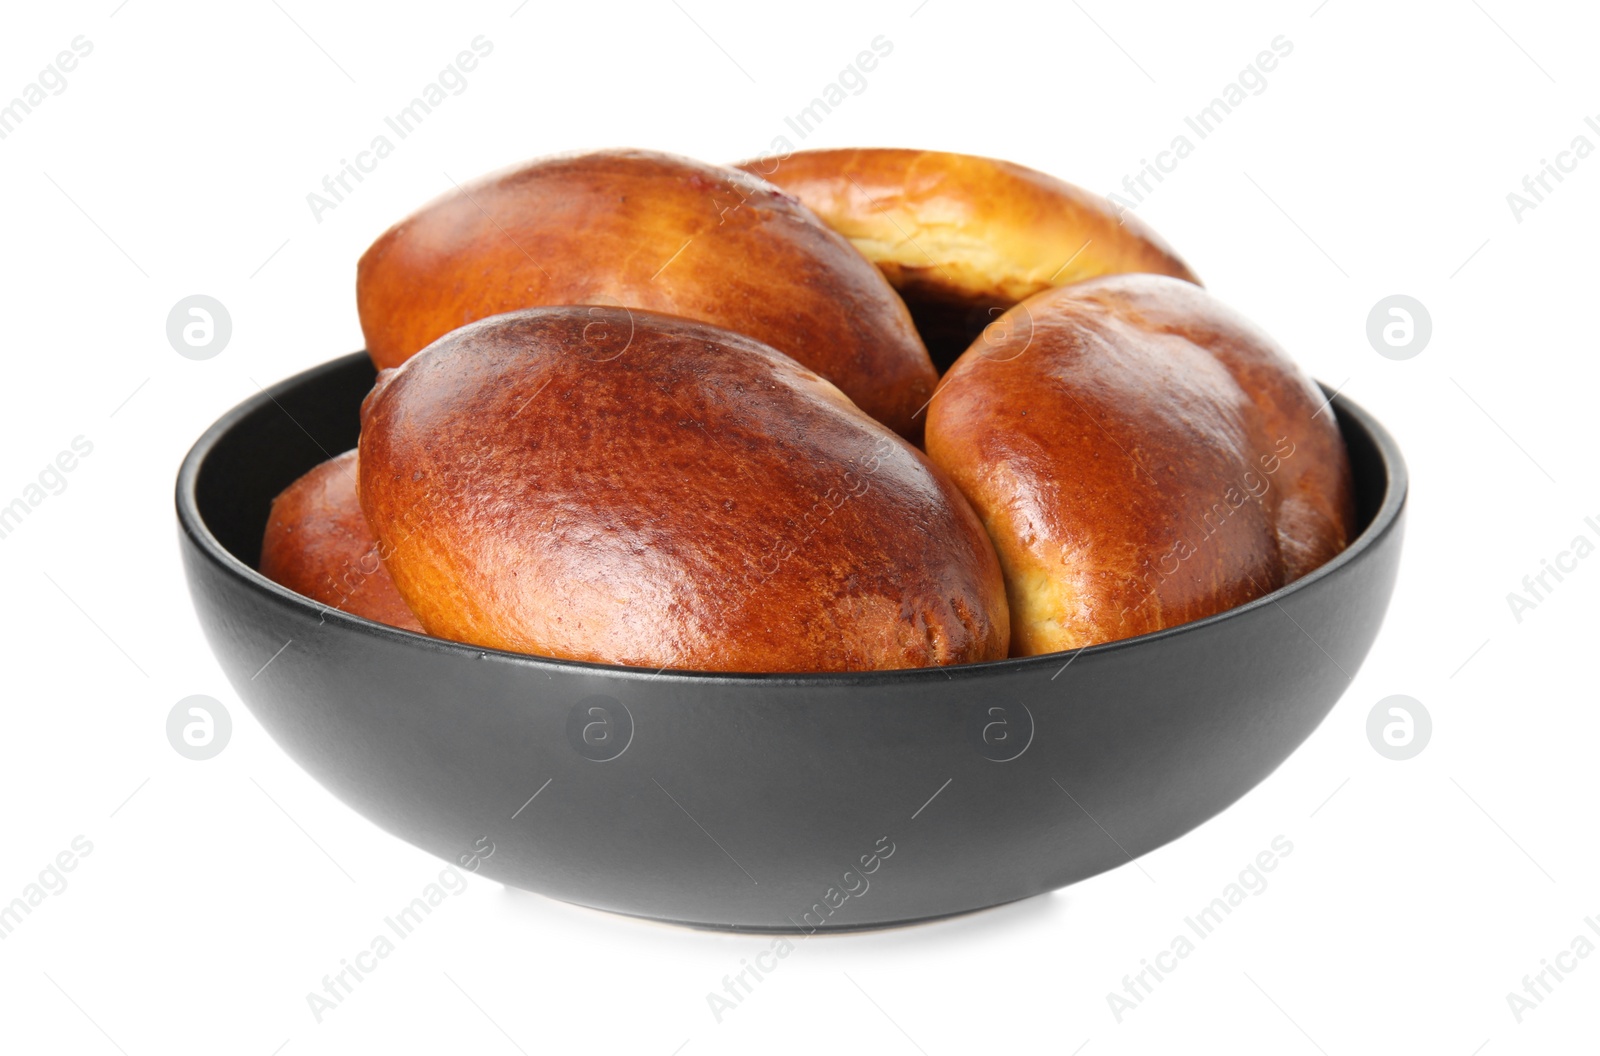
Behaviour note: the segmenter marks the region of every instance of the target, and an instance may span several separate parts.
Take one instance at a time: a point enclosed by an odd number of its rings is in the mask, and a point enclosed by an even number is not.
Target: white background
[[[823,3],[453,4],[176,3],[13,5],[0,38],[0,100],[11,97],[81,33],[94,50],[0,145],[7,381],[0,388],[0,505],[16,497],[79,434],[94,450],[1,546],[6,628],[0,901],[11,900],[79,834],[94,850],[0,946],[0,1048],[93,1053],[534,1052],[991,1052],[1541,1053],[1595,1051],[1600,955],[1585,960],[1518,1024],[1505,998],[1600,915],[1593,773],[1600,740],[1594,660],[1600,557],[1586,560],[1518,623],[1505,597],[1597,518],[1594,311],[1600,156],[1587,159],[1519,222],[1506,195],[1571,142],[1600,111],[1593,8],[1496,0],[1194,4]],[[264,385],[361,345],[353,297],[355,258],[389,224],[458,180],[553,150],[633,144],[722,161],[758,154],[878,34],[894,51],[801,146],[906,145],[999,155],[1109,193],[1281,34],[1294,52],[1139,208],[1223,298],[1261,323],[1318,376],[1372,410],[1399,438],[1414,476],[1405,558],[1384,633],[1332,716],[1278,772],[1225,814],[1134,865],[1011,907],[937,924],[807,942],[719,1024],[705,998],[770,940],[685,931],[568,907],[475,878],[319,1025],[305,1001],[443,866],[344,808],[278,751],[233,692],[203,642],[179,570],[170,492],[183,451],[214,418]],[[305,198],[480,33],[494,52],[345,202],[315,221]],[[1119,1024],[1106,1000],[1279,834],[1295,848],[1247,903]],[[163,724],[175,701],[202,692],[228,705],[234,738],[215,760],[190,762],[169,747]],[[194,292],[220,298],[234,320],[231,344],[211,361],[181,359],[164,335],[169,308]],[[1434,320],[1426,350],[1403,363],[1378,356],[1364,334],[1369,309],[1394,292],[1419,298]],[[1404,763],[1380,757],[1365,735],[1368,711],[1392,693],[1415,696],[1433,716],[1432,742]]]

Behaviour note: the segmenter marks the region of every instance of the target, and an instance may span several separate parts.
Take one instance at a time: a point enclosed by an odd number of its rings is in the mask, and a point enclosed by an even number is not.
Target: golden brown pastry
[[[1354,513],[1347,455],[1331,407],[1324,408],[1320,392],[1272,340],[1196,285],[1164,277],[1125,274],[1038,293],[1009,311],[1003,340],[976,342],[949,371],[929,409],[927,454],[955,479],[983,519],[999,551],[1011,607],[1012,655],[1039,654],[1137,635],[1206,616],[1261,596],[1316,567],[1343,549],[1353,534]]]
[[[1199,282],[1157,233],[1129,212],[1120,216],[1108,200],[1038,171],[1004,161],[955,153],[902,149],[835,149],[798,152],[786,158],[757,159],[739,166],[792,193],[874,262],[904,297],[937,363],[947,365],[1008,307],[1039,291],[1107,274],[1134,272],[1162,274]]]
[[[919,412],[931,395],[937,376],[903,302],[860,254],[792,197],[741,171],[654,152],[616,150],[541,159],[449,192],[389,230],[366,251],[358,267],[357,304],[369,353],[380,368],[398,365],[431,342],[462,325],[498,313],[538,305],[585,304],[623,305],[693,318],[746,334],[791,356],[836,384],[866,412],[906,436],[921,435]]]
[[[263,541],[259,565],[262,575],[294,591],[334,609],[420,633],[423,628],[397,591],[379,555],[377,540],[367,525],[357,497],[357,452],[352,450],[314,467],[273,500]]]
[[[384,373],[362,408],[361,498],[398,588],[430,632],[450,639],[551,657],[659,668],[738,671],[847,671],[960,663],[1004,657],[1009,619],[999,565],[982,525],[951,482],[917,450],[859,410],[832,383],[751,338],[687,319],[633,310],[568,306],[509,313],[454,331],[397,370]]]

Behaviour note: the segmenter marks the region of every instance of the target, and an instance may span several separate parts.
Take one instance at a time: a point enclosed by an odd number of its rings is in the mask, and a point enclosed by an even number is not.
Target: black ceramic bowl
[[[315,463],[355,445],[359,404],[375,378],[365,354],[352,354],[296,376],[230,411],[198,440],[178,474],[177,509],[189,588],[212,647],[239,694],[286,752],[343,801],[392,833],[483,876],[574,903],[679,923],[734,929],[836,929],[886,925],[969,911],[1035,895],[1117,866],[1197,827],[1263,780],[1309,735],[1343,693],[1374,639],[1389,601],[1401,547],[1406,470],[1391,436],[1350,400],[1333,398],[1352,459],[1362,534],[1340,557],[1295,583],[1237,609],[1155,634],[1067,653],[945,668],[855,674],[779,675],[662,673],[489,651],[413,634],[326,609],[267,580],[254,570],[271,498]]]

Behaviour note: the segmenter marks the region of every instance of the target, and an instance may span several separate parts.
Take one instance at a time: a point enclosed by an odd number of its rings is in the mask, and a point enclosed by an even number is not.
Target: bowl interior
[[[359,407],[376,378],[376,369],[364,352],[343,356],[267,390],[265,399],[249,400],[218,422],[211,431],[212,447],[198,468],[195,483],[195,505],[205,525],[223,549],[253,570],[258,566],[262,538],[272,501],[286,487],[317,464],[355,447],[360,432]]]

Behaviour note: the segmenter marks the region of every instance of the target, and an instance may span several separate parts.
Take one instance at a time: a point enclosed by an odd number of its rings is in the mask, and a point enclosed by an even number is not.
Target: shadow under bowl
[[[366,355],[356,352],[292,377],[229,411],[200,438],[180,467],[176,496],[183,562],[201,625],[234,688],[282,749],[336,796],[387,831],[478,875],[576,904],[683,924],[724,929],[806,931],[884,926],[962,913],[1043,893],[1125,863],[1199,826],[1259,783],[1306,739],[1342,694],[1374,641],[1391,595],[1401,548],[1407,472],[1393,439],[1348,398],[1331,398],[1351,456],[1361,533],[1334,561],[1269,595],[1217,615],[1152,634],[1066,653],[952,667],[846,674],[663,673],[493,651],[422,636],[328,609],[269,581],[254,570],[270,503],[283,488],[320,461],[356,445],[359,406],[375,377]]]

